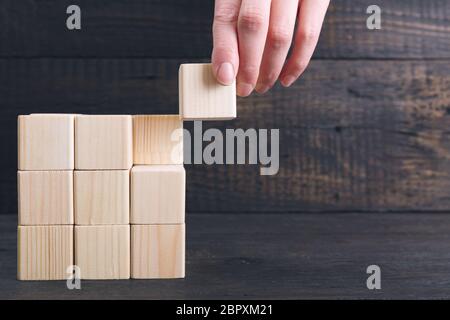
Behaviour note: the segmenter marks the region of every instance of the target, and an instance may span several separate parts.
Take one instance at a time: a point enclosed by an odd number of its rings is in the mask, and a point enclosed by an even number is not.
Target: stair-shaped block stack
[[[79,266],[81,279],[129,279],[183,278],[185,274],[185,212],[186,176],[183,164],[183,120],[207,120],[228,119],[236,117],[235,85],[225,87],[214,81],[210,64],[193,64],[180,66],[180,115],[100,115],[32,114],[18,117],[18,280],[60,280],[69,278],[73,265]]]

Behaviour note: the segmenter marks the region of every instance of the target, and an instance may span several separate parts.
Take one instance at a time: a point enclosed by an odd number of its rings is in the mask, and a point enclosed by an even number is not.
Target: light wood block
[[[184,223],[185,219],[185,168],[181,165],[152,165],[150,166],[133,166],[131,173],[131,211],[130,222],[133,224],[173,224]]]
[[[18,203],[19,225],[52,225],[73,224],[74,220],[73,181],[73,171],[18,171],[17,175],[18,183]]]
[[[66,114],[33,114],[31,115],[22,115],[18,117],[18,166],[19,170],[74,170],[74,115]]]
[[[128,115],[82,115],[75,118],[75,165],[76,169],[84,170],[113,169],[130,169],[132,165],[132,117]]]
[[[183,134],[182,136],[183,122],[179,115],[137,115],[133,117],[133,155],[134,164],[183,164]]]
[[[18,226],[18,272],[17,276],[19,280],[61,280],[66,279],[70,275],[66,273],[68,267],[73,265],[73,226]]]
[[[181,115],[184,120],[217,120],[232,119],[236,117],[236,83],[229,86],[225,86],[218,83],[213,74],[211,64],[181,64],[179,71],[179,106]]]
[[[130,190],[130,174],[129,170],[102,170],[100,171],[75,171],[74,175],[75,221],[76,225],[104,225],[125,224],[129,224]]]
[[[81,279],[128,279],[130,276],[130,225],[115,225],[111,226],[75,226],[75,264],[80,267]]]
[[[174,278],[185,278],[185,224],[178,224],[174,225],[131,225],[131,250],[132,254],[131,273],[131,277],[139,279]]]

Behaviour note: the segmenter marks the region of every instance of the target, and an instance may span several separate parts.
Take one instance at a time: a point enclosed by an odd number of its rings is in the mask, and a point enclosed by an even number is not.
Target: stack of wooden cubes
[[[133,164],[132,151],[132,117],[128,115],[80,115],[75,118],[75,165],[74,188],[75,210],[75,263],[80,269],[82,279],[128,279],[130,275],[130,236],[129,213],[130,202],[129,173]]]
[[[67,270],[74,265],[79,266],[81,279],[129,279],[183,278],[185,274],[185,193],[186,177],[183,165],[183,120],[201,120],[230,119],[236,116],[235,86],[222,86],[215,82],[210,65],[206,64],[181,65],[180,72],[180,115],[92,115],[36,114],[18,116],[18,185],[19,207],[18,248],[18,280],[49,280],[68,279]]]
[[[68,115],[37,114],[18,117],[18,209],[19,213],[18,242],[18,280],[40,280],[63,279],[67,278],[66,269],[73,264],[74,254],[74,209],[73,186],[74,156],[74,115]]]
[[[133,122],[134,154],[134,166],[131,173],[131,221],[132,278],[177,278],[184,277],[185,271],[185,171],[183,165],[183,152],[182,143],[178,146],[178,140],[171,137],[178,132],[182,134],[183,124],[180,116],[162,115],[134,116]]]

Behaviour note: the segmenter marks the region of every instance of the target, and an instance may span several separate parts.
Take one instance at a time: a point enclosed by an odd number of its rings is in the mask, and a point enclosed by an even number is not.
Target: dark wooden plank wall
[[[218,212],[393,211],[445,211],[450,209],[450,60],[450,2],[444,0],[416,1],[378,1],[383,10],[383,31],[365,30],[366,8],[372,2],[364,0],[333,0],[315,59],[302,79],[291,89],[276,88],[272,93],[239,100],[238,117],[235,121],[204,124],[221,128],[279,128],[281,136],[281,161],[279,175],[260,177],[258,166],[188,166],[188,212]],[[177,68],[181,62],[207,60],[211,49],[210,29],[213,1],[172,0],[78,1],[83,13],[83,31],[69,32],[64,28],[66,1],[14,1],[0,0],[0,129],[4,154],[1,158],[3,172],[0,178],[0,213],[16,213],[16,114],[36,112],[123,113],[177,113]]]
[[[127,57],[176,58],[207,58],[211,51],[211,24],[214,4],[214,0],[76,0],[0,0],[0,57]],[[375,2],[383,9],[383,32],[373,32],[366,28],[366,8],[374,2],[367,0],[332,0],[321,41],[315,56],[319,58],[446,58],[450,57],[449,45],[450,41],[450,2],[446,0],[379,0]],[[74,3],[81,5],[83,20],[83,32],[70,32],[65,27],[65,13],[67,6]]]

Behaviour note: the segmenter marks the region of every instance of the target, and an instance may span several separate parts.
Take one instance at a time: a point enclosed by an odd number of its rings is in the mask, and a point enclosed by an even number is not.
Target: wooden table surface
[[[187,278],[182,280],[133,280],[111,281],[82,281],[82,290],[67,290],[65,281],[43,282],[21,282],[16,280],[16,217],[12,215],[0,216],[0,299],[315,299],[406,298],[450,298],[450,214],[364,214],[358,213],[324,214],[189,214],[187,221]],[[381,269],[381,290],[371,291],[366,288],[366,267],[373,264],[379,265]]]

